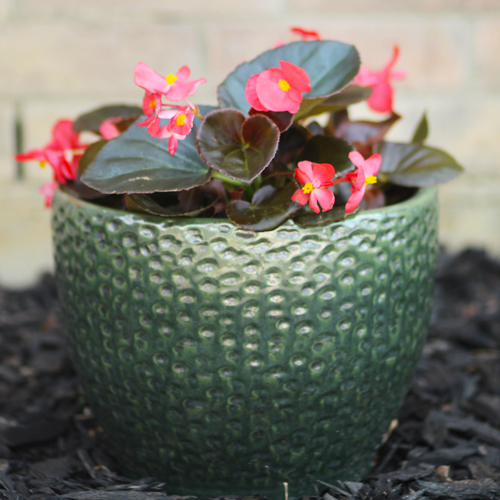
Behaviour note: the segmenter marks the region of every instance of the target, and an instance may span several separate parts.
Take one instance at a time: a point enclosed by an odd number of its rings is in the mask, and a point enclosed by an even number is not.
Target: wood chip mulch
[[[389,436],[379,450],[375,464],[369,476],[358,482],[328,484],[319,479],[315,490],[301,500],[483,500],[500,499],[500,263],[479,250],[468,250],[456,255],[441,254],[432,321],[428,340],[409,393]],[[35,499],[104,500],[185,500],[196,497],[178,497],[168,485],[149,478],[134,480],[122,476],[101,429],[95,421],[80,390],[68,356],[66,343],[59,319],[60,313],[54,282],[51,276],[44,276],[34,288],[18,291],[0,288],[0,499],[13,500]],[[256,495],[246,500],[267,500],[262,495]],[[227,495],[226,500],[239,498]]]

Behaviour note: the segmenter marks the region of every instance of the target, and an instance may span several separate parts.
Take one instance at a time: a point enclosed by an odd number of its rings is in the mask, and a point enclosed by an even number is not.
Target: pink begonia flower
[[[356,151],[349,152],[349,158],[357,168],[356,172],[346,174],[346,178],[351,182],[351,195],[349,198],[345,209],[347,213],[352,212],[359,204],[363,198],[366,188],[370,184],[375,184],[377,181],[376,176],[381,166],[382,158],[380,154],[375,154],[365,160],[361,154]]]
[[[287,61],[280,61],[280,68],[271,68],[260,73],[252,75],[247,82],[245,93],[246,98],[250,105],[258,111],[287,111],[293,114],[298,112],[302,98],[302,93],[311,91],[310,80],[305,70]]]
[[[193,122],[195,115],[189,106],[176,106],[177,109],[173,109],[161,111],[159,115],[162,118],[171,118],[168,124],[161,127],[156,135],[157,138],[169,138],[168,147],[169,154],[173,156],[178,146],[178,140],[184,140],[191,130],[193,126]]]
[[[195,80],[187,80],[190,74],[190,70],[188,66],[182,66],[175,75],[171,73],[165,77],[160,75],[143,62],[139,62],[136,66],[134,72],[134,80],[137,85],[152,94],[159,94],[164,95],[167,100],[176,101],[183,100],[195,93],[199,84],[206,83],[206,79],[202,78]]]
[[[115,124],[116,123],[122,120],[121,116],[116,118],[110,118],[104,121],[99,128],[99,132],[105,140],[110,140],[120,135],[120,131],[118,129]]]
[[[59,182],[63,184],[68,180],[75,180],[77,177],[77,171],[80,158],[88,145],[79,142],[79,134],[72,129],[73,121],[64,119],[57,121],[52,130],[52,140],[43,149],[33,149],[25,153],[16,155],[15,158],[18,161],[38,160],[43,168],[47,163],[53,168],[55,179]]]
[[[290,28],[290,31],[294,34],[299,35],[302,41],[315,40],[321,40],[321,38],[317,31],[311,30],[306,30],[300,27],[295,26],[295,27]]]
[[[58,182],[56,181],[52,181],[44,184],[39,188],[39,192],[45,197],[45,201],[44,203],[46,208],[49,208],[51,206],[54,193],[57,190],[58,186]]]
[[[367,101],[368,106],[373,110],[379,112],[392,112],[393,106],[393,88],[391,84],[391,80],[400,80],[406,78],[406,73],[402,71],[392,71],[392,68],[395,64],[399,55],[399,46],[394,46],[392,58],[387,65],[383,67],[380,71],[374,71],[364,67],[361,67],[360,71],[354,80],[353,84],[372,88],[372,94]]]
[[[137,126],[144,127],[146,126],[149,134],[153,137],[156,137],[160,129],[160,123],[159,114],[161,110],[162,106],[161,94],[157,93],[150,93],[146,91],[146,93],[144,97],[142,106],[144,114],[148,117],[143,121],[141,123],[137,123]]]
[[[333,207],[335,199],[334,194],[328,187],[333,185],[332,180],[335,174],[335,170],[332,165],[325,163],[320,164],[307,161],[302,161],[298,163],[298,167],[295,171],[296,178],[303,186],[294,193],[292,200],[297,202],[302,205],[309,203],[310,208],[316,213],[320,213],[320,207],[325,211],[329,210]]]
[[[177,134],[168,130],[168,125],[164,125],[166,126],[162,126],[159,132],[156,137],[161,138],[169,138],[168,145],[168,151],[172,157],[173,156],[178,146],[178,141],[186,139],[186,135]]]
[[[161,119],[162,118],[170,118],[170,122],[166,127],[169,132],[174,133],[178,135],[188,135],[192,129],[195,115],[189,106],[178,106],[176,111],[175,109],[161,111],[159,115]]]

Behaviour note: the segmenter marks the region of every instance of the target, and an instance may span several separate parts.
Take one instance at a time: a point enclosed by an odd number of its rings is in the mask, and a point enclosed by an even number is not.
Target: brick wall
[[[15,150],[15,121],[21,122],[25,149],[45,144],[52,124],[57,117],[73,117],[78,113],[107,102],[140,103],[142,92],[133,84],[133,67],[141,59],[163,74],[175,70],[182,64],[189,64],[195,78],[205,76],[209,82],[199,88],[197,103],[214,103],[216,86],[235,65],[272,46],[276,41],[289,39],[288,29],[292,24],[318,30],[323,36],[356,44],[366,66],[377,68],[387,62],[394,42],[401,46],[401,58],[397,68],[407,70],[408,78],[397,84],[395,109],[405,117],[390,134],[395,140],[409,137],[423,110],[427,110],[431,129],[429,143],[450,151],[467,169],[466,175],[441,189],[441,241],[450,248],[457,249],[467,245],[480,246],[500,255],[500,123],[500,0],[175,0],[0,0],[0,230],[0,283],[21,286],[32,281],[41,270],[50,268],[49,212],[42,209],[43,201],[36,188],[51,175],[34,164],[25,164],[25,179],[18,182],[12,156]],[[366,110],[360,107],[356,112],[361,116]]]

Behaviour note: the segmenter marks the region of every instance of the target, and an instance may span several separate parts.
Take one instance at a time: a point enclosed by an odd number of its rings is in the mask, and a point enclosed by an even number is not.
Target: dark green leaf
[[[253,60],[240,65],[218,86],[218,99],[221,107],[232,107],[247,113],[250,106],[245,97],[245,89],[248,79],[254,74],[259,73],[272,67],[279,67],[279,61],[284,60],[299,66],[307,72],[311,82],[311,92],[304,94],[304,98],[315,98],[321,96],[329,96],[345,87],[358,73],[360,65],[359,55],[354,46],[335,41],[320,41],[294,42],[266,51]]]
[[[274,159],[264,173],[262,180],[263,184],[268,184],[271,178],[272,185],[278,188],[284,187],[288,180],[294,176],[294,169],[292,164],[288,165],[278,160]],[[297,164],[294,161],[293,164]]]
[[[225,211],[227,200],[227,194],[222,181],[217,179],[212,179],[212,180],[200,186],[201,190],[212,198],[216,199],[215,212]]]
[[[292,153],[304,146],[310,134],[306,128],[301,125],[295,123],[287,130],[281,134],[277,153],[276,154],[276,158],[279,158],[285,154]]]
[[[367,87],[363,87],[351,84],[340,91],[327,98],[323,103],[322,106],[327,107],[333,107],[337,109],[341,109],[368,99],[372,93],[372,89]]]
[[[143,114],[142,108],[137,106],[125,105],[109,105],[93,110],[78,117],[73,124],[73,130],[80,132],[87,131],[99,133],[99,128],[104,121],[110,118],[116,118],[120,117],[126,119],[135,118],[135,119]]]
[[[276,192],[277,188],[271,185],[266,185],[256,191],[252,199],[252,205],[259,205],[269,201]]]
[[[428,136],[429,130],[427,117],[425,112],[424,112],[420,121],[415,131],[411,143],[423,144]]]
[[[297,211],[302,207],[298,204],[290,199],[299,186],[293,180],[283,188],[278,191],[270,198],[266,197],[261,205],[253,205],[247,202],[239,200],[231,202],[228,206],[226,211],[229,218],[236,224],[246,229],[258,232],[271,230],[276,228],[288,219]]]
[[[335,93],[329,97],[321,97],[313,99],[304,99],[300,107],[299,111],[295,114],[294,119],[297,120],[312,116],[315,116],[327,112],[332,112],[362,101],[368,99],[372,93],[372,89],[367,87],[362,87],[355,85],[350,85]]]
[[[452,156],[440,150],[426,146],[415,144],[381,142],[376,149],[382,156],[382,163],[380,171],[384,179],[395,184],[412,187],[423,187],[447,182],[453,179],[461,173],[463,169]]]
[[[306,129],[313,135],[323,135],[325,132],[323,128],[317,121],[313,121],[309,123],[308,123]]]
[[[197,140],[198,150],[204,162],[216,170],[231,178],[249,183],[264,170],[274,157],[277,149],[280,135],[277,127],[268,117],[259,114],[245,119],[245,114],[233,109],[214,110],[207,114],[197,133]]]
[[[366,190],[363,198],[360,204],[360,207],[366,210],[378,208],[385,206],[387,204],[385,196],[384,191],[375,187],[371,186],[370,188]]]
[[[322,135],[315,135],[307,141],[305,146],[300,155],[299,161],[307,160],[316,163],[328,163],[332,165],[338,173],[352,168],[352,164],[347,155],[353,150],[349,143],[340,138]]]
[[[178,196],[180,208],[186,213],[194,212],[198,210],[202,207],[203,203],[203,193],[199,186],[186,190],[180,191]]]
[[[109,141],[105,140],[99,140],[89,145],[80,159],[78,167],[78,173],[80,177],[87,170],[88,166],[92,163],[97,155],[101,150]]]
[[[210,169],[203,161],[198,153],[196,145],[196,132],[201,121],[196,117],[193,129],[186,139],[180,141],[176,153],[172,157],[168,152],[168,139],[159,139],[151,137],[148,133],[146,127],[140,127],[133,125],[125,132],[105,145],[83,175],[82,180],[91,187],[105,193],[145,193],[184,190],[205,183],[210,179]],[[216,108],[205,106],[200,106],[200,112],[204,114]]]
[[[65,191],[79,198],[88,200],[92,200],[110,195],[108,195],[100,192],[90,187],[85,184],[79,178],[74,181],[68,181],[60,187]]]
[[[396,121],[400,120],[400,116],[395,113],[385,120],[379,122],[369,121],[350,121],[346,113],[340,112],[335,114],[335,135],[350,143],[357,143],[365,145],[374,143],[381,140]]]
[[[178,195],[177,203],[173,203],[173,200],[169,199],[164,203],[160,203],[161,196],[157,197],[144,194],[130,194],[126,196],[127,207],[131,210],[145,212],[165,217],[175,217],[182,216],[195,217],[209,210],[213,212],[214,206],[218,199],[213,197],[209,203],[203,207],[203,193],[198,185],[197,187],[186,191],[182,191]],[[171,193],[161,193],[161,195],[166,195],[170,198],[175,194]]]
[[[317,214],[313,212],[307,212],[305,211],[300,213],[296,216],[294,218],[295,223],[302,227],[314,227],[327,225],[332,223],[337,222],[344,220],[347,215],[345,211],[345,207],[335,207],[330,210]],[[355,211],[350,214],[357,213],[357,208]]]
[[[251,108],[248,115],[253,116],[259,114],[263,115],[269,118],[278,128],[280,132],[284,132],[290,127],[293,122],[294,115],[286,111],[282,112],[266,111],[258,111],[253,108]]]
[[[106,140],[101,140],[90,144],[80,159],[78,169],[78,178],[74,181],[68,181],[64,186],[64,190],[83,199],[94,199],[105,196],[105,194],[88,186],[81,181],[81,177],[91,163],[102,148],[108,141]]]

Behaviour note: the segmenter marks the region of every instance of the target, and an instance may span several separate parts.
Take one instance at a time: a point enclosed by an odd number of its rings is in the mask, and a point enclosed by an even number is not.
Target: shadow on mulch
[[[389,437],[379,450],[372,472],[360,482],[348,482],[331,485],[318,481],[316,492],[311,490],[310,500],[408,500],[427,499],[486,500],[500,498],[500,263],[491,259],[483,251],[469,250],[455,256],[441,254],[434,308],[429,337],[410,390]],[[59,321],[59,309],[53,278],[46,275],[35,288],[21,291],[0,290],[0,498],[9,500],[66,498],[72,500],[170,500],[195,497],[177,497],[166,484],[148,478],[133,480],[117,475],[118,466],[81,393],[68,357],[65,339]],[[265,500],[261,495],[246,498]]]

